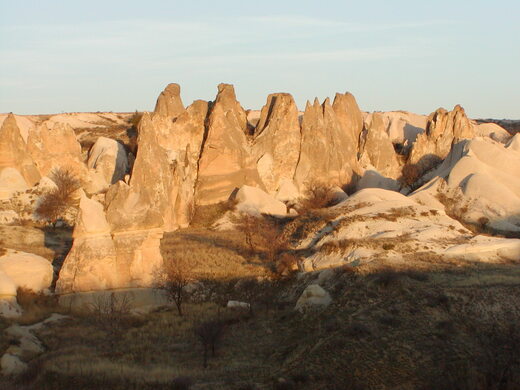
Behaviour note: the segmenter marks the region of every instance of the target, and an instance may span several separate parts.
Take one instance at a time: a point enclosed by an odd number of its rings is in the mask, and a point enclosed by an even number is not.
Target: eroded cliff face
[[[418,135],[409,155],[408,162],[410,164],[416,165],[421,171],[425,171],[433,167],[447,156],[450,151],[453,144],[465,139],[470,139],[475,136],[474,129],[461,106],[457,105],[453,110],[449,112],[442,108],[440,108],[428,116],[425,132]]]
[[[301,195],[309,184],[317,182],[340,187],[355,184],[360,178],[363,187],[399,187],[398,181],[405,158],[395,153],[393,141],[405,142],[406,119],[399,118],[400,133],[396,137],[393,122],[378,113],[363,116],[353,95],[338,93],[333,100],[308,102],[303,113],[299,111],[292,96],[287,93],[270,94],[261,111],[247,113],[238,101],[232,84],[220,84],[214,102],[198,100],[186,107],[182,102],[180,85],[170,83],[158,97],[154,112],[144,114],[138,126],[137,153],[132,166],[122,144],[100,136],[89,153],[88,160],[82,161],[81,147],[71,127],[67,124],[50,120],[20,129],[13,115],[4,119],[0,135],[0,172],[24,188],[31,186],[57,166],[70,166],[77,174],[87,179],[86,192],[102,203],[83,195],[74,233],[74,244],[60,272],[57,289],[61,293],[115,288],[152,286],[163,261],[159,247],[163,233],[189,226],[196,206],[225,201],[239,188],[255,187],[267,196],[276,197],[281,210],[286,208],[282,201],[290,202]],[[428,118],[426,129],[409,148],[408,164],[428,164],[446,157],[453,143],[473,136],[472,127],[461,107],[457,106],[451,113],[440,108]]]
[[[218,93],[209,113],[207,124],[205,141],[200,155],[196,191],[196,199],[198,204],[202,205],[214,203],[228,199],[233,191],[244,184],[263,187],[253,157],[250,143],[247,138],[247,121],[246,112],[238,102],[232,85],[221,83],[218,87]]]

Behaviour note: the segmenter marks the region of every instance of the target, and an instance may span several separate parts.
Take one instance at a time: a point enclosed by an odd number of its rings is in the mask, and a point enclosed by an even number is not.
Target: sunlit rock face
[[[110,230],[103,208],[101,204],[84,196],[80,201],[79,211],[73,235],[74,239],[72,248],[68,254],[60,271],[59,278],[56,284],[56,292],[63,293],[109,289],[119,287],[119,276],[117,272],[116,253]]]
[[[199,161],[198,177],[196,191],[196,203],[203,205],[226,200],[234,190],[245,184],[250,185],[264,187],[257,170],[256,163],[253,158],[251,148],[246,135],[247,131],[247,119],[245,111],[237,101],[233,86],[228,84],[219,84],[218,93],[209,113],[206,137]]]
[[[441,161],[447,156],[451,149],[452,144],[464,139],[469,139],[474,137],[474,130],[461,105],[456,105],[453,110],[449,112],[441,108],[431,114],[428,119],[425,132],[417,136],[417,139],[413,146],[408,159],[409,164],[417,165],[420,170],[425,171],[431,168]]]
[[[23,178],[29,187],[37,183],[41,176],[39,171],[33,159],[27,149],[27,146],[22,136],[16,120],[14,114],[10,114],[3,122],[0,132],[0,172],[6,168],[11,168],[16,170]]]
[[[259,175],[267,191],[271,193],[278,191],[284,182],[293,180],[300,153],[301,138],[298,109],[291,94],[277,93],[268,96],[266,105],[262,108],[259,120],[254,133],[253,153]]]
[[[37,124],[33,130],[29,132],[27,143],[27,149],[34,160],[42,176],[47,176],[56,168],[64,168],[75,174],[79,178],[85,182],[87,178],[87,169],[81,155],[81,147],[71,126],[65,123],[46,121],[40,124]]]
[[[120,180],[123,180],[129,168],[128,158],[124,146],[115,140],[104,137],[99,137],[89,152],[87,166],[89,170],[88,175],[88,181],[86,186],[87,192],[95,194],[107,190],[110,185],[115,183]]]
[[[327,98],[321,106],[316,98],[313,104],[307,103],[302,119],[301,128],[302,139],[301,144],[300,157],[295,174],[295,180],[300,188],[305,187],[309,182],[319,181],[340,186],[347,184],[351,179],[353,174],[357,169],[358,138],[362,128],[362,119],[361,114],[351,95],[338,95],[337,95],[333,106]]]
[[[180,86],[175,83],[170,83],[164,90],[160,95],[157,100],[154,112],[155,113],[160,116],[170,118],[175,118],[179,116],[184,110],[184,106],[180,94]]]
[[[400,176],[401,168],[398,158],[393,145],[386,131],[382,115],[378,113],[373,113],[370,124],[364,133],[363,142],[362,155],[361,160],[372,166],[383,176],[389,178],[396,179]]]

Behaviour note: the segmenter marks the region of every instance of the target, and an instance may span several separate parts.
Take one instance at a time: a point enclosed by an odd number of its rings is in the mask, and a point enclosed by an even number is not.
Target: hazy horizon
[[[199,1],[195,3],[150,1],[144,6],[139,1],[123,1],[76,3],[26,1],[22,3],[0,0],[0,111],[21,114],[41,114],[67,112],[152,110],[158,93],[171,81],[181,84],[183,102],[187,105],[197,99],[212,100],[216,96],[218,82],[234,83],[238,99],[245,108],[261,109],[269,92],[287,92],[293,95],[300,110],[304,109],[306,100],[333,98],[335,93],[349,91],[354,94],[361,109],[367,111],[406,110],[427,115],[440,106],[451,110],[455,104],[461,104],[471,118],[498,118],[520,119],[520,76],[517,69],[520,62],[520,27],[516,21],[520,8],[516,1],[441,1],[426,4],[410,1],[371,1],[367,2],[331,1],[325,5],[307,1],[246,3],[239,1]]]

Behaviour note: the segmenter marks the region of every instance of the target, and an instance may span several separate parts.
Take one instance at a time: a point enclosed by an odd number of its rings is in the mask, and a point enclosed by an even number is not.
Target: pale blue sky
[[[239,100],[245,108],[261,108],[270,92],[291,92],[302,110],[307,99],[333,97],[336,92],[350,91],[355,95],[361,108],[368,111],[401,109],[427,114],[441,106],[451,109],[457,103],[462,104],[470,117],[520,118],[520,0],[458,0],[300,1],[195,0],[187,1],[104,1],[0,0],[0,112],[12,111],[19,114],[82,111],[128,111],[153,109],[157,95],[170,82],[180,82],[185,105],[196,99],[213,100],[218,82],[234,83]]]

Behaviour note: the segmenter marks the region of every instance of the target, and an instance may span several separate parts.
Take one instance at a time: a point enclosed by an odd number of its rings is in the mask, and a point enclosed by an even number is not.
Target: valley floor
[[[520,331],[515,325],[520,321],[520,266],[516,264],[485,264],[473,263],[436,265],[435,270],[419,269],[396,270],[387,266],[377,269],[343,267],[257,283],[248,288],[236,283],[239,278],[265,275],[261,263],[247,257],[240,236],[232,232],[212,232],[199,228],[178,231],[163,239],[163,254],[181,244],[197,258],[206,260],[199,274],[205,276],[201,293],[193,296],[180,317],[174,307],[164,307],[149,313],[131,316],[122,310],[116,316],[96,310],[67,312],[52,302],[25,302],[27,324],[39,320],[57,309],[70,317],[35,331],[46,351],[31,361],[28,372],[16,381],[3,378],[3,389],[244,389],[448,389],[518,389],[520,385]],[[300,313],[294,310],[296,300],[307,285],[318,281],[331,294],[333,301],[328,307]],[[194,330],[207,320],[223,323],[222,337],[216,345],[214,357],[209,350],[208,368],[203,368],[203,347]],[[223,308],[227,300],[249,300],[253,311]],[[4,338],[0,342],[0,353],[15,341]],[[221,260],[226,262],[228,269],[219,274]],[[10,324],[5,320],[0,325],[4,329]]]

